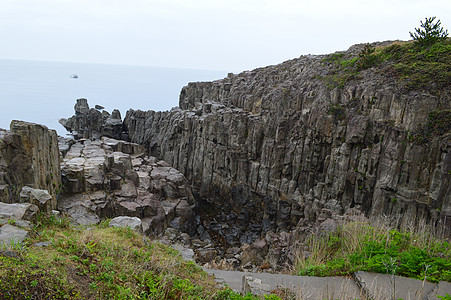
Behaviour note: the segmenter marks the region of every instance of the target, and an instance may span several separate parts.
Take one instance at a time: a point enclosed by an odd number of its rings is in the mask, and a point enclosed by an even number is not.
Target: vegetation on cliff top
[[[329,88],[342,87],[348,82],[362,78],[362,71],[370,68],[374,68],[381,74],[395,80],[400,87],[407,90],[427,90],[433,94],[437,94],[443,89],[448,88],[451,84],[451,39],[447,38],[448,32],[443,30],[440,26],[440,21],[434,22],[435,18],[426,18],[425,23],[421,22],[421,28],[416,28],[416,33],[410,33],[415,40],[407,42],[395,42],[388,46],[374,47],[369,44],[364,45],[359,54],[351,57],[339,52],[328,56],[322,61],[328,64],[332,63],[332,71],[324,79]]]
[[[109,228],[106,221],[92,228],[72,227],[66,219],[59,219],[52,217],[42,217],[34,232],[35,237],[13,247],[18,257],[0,256],[0,299],[219,299],[261,299],[250,295],[242,296],[226,288],[219,287],[212,277],[205,273],[195,263],[183,260],[178,252],[167,246],[149,240],[128,229],[120,228]],[[49,242],[44,246],[37,246],[37,242]],[[273,294],[265,299],[279,299]]]
[[[446,39],[445,41],[436,43],[429,47],[421,47],[413,42],[395,42],[388,46],[374,48],[370,45],[365,45],[358,56],[347,58],[344,53],[335,53],[330,55],[323,60],[326,63],[333,63],[333,68],[331,73],[324,78],[329,88],[342,87],[347,83],[353,80],[362,79],[361,71],[374,67],[383,75],[395,79],[399,86],[407,90],[427,90],[436,95],[441,89],[449,87],[451,82],[451,39]]]

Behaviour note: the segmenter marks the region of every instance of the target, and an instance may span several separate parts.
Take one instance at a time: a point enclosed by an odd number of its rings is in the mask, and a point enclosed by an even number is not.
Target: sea
[[[221,71],[186,69],[140,66],[41,61],[11,60],[0,59],[0,128],[9,129],[12,120],[21,120],[46,125],[49,129],[54,129],[62,136],[69,134],[57,120],[74,116],[74,106],[77,98],[86,98],[90,107],[101,104],[110,114],[113,109],[119,109],[123,120],[128,109],[165,111],[177,106],[181,89],[190,82],[207,81],[221,79],[227,76],[227,71]]]

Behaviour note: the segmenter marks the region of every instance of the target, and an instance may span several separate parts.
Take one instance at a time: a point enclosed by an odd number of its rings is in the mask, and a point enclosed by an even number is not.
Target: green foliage
[[[56,273],[39,266],[25,263],[18,259],[4,257],[0,256],[0,265],[2,269],[0,272],[0,299],[43,299],[54,298],[61,299],[65,298],[76,299],[81,299],[73,286],[64,280]]]
[[[332,72],[324,77],[327,87],[331,89],[338,87],[339,88],[343,88],[347,82],[354,80],[358,78],[358,72],[355,68],[356,62],[358,61],[358,57],[354,57],[349,59],[345,59],[344,53],[335,53],[328,56],[321,61],[328,64],[332,64]]]
[[[359,54],[359,55],[356,62],[357,62],[356,67],[358,70],[364,70],[372,67],[378,64],[381,60],[379,56],[375,54],[375,48],[368,44],[366,44]]]
[[[451,41],[445,37],[427,47],[420,47],[415,43],[403,43],[397,42],[388,46],[376,48],[368,44],[364,46],[357,56],[350,56],[344,53],[337,53],[329,55],[322,61],[330,66],[330,71],[324,78],[327,87],[331,89],[336,88],[343,88],[349,81],[361,79],[361,71],[374,67],[376,71],[396,82],[401,87],[407,90],[427,90],[433,94],[437,94],[443,89],[449,88],[451,80],[451,70],[450,66],[451,56]]]
[[[88,230],[72,227],[65,218],[59,218],[52,216],[40,215],[32,239],[24,242],[25,251],[19,251],[20,259],[0,256],[0,299],[215,299],[219,300],[234,299],[247,299],[252,300],[263,299],[250,295],[242,296],[229,289],[220,288],[215,281],[193,262],[184,261],[178,252],[167,246],[146,239],[129,229],[107,227],[108,221]],[[48,247],[32,246],[39,241],[51,241]],[[279,298],[273,295],[264,298],[274,300]]]
[[[420,21],[421,25],[420,28],[415,28],[415,32],[409,32],[414,41],[418,44],[423,47],[427,47],[441,41],[445,41],[448,35],[448,31],[443,29],[441,26],[441,21],[437,20],[434,24],[436,17],[431,17],[429,18],[425,18],[425,22]]]
[[[345,119],[346,117],[346,109],[338,104],[330,104],[330,106],[328,112],[329,114],[334,116],[336,121],[340,120],[340,121]]]
[[[58,217],[52,214],[50,215],[42,213],[39,213],[37,219],[36,227],[39,229],[40,228],[51,228],[49,227],[56,228],[69,228],[70,224],[70,219],[66,216]]]
[[[312,255],[306,259],[299,260],[297,275],[326,276],[349,275],[358,270],[380,273],[387,273],[435,282],[442,280],[451,282],[451,248],[448,242],[429,237],[427,242],[422,244],[418,242],[425,239],[419,233],[403,232],[396,230],[381,230],[375,227],[360,223],[352,223],[339,227],[336,231],[324,236],[313,236],[309,243]]]
[[[387,74],[393,76],[398,79],[398,82],[408,90],[417,90],[426,89],[433,93],[436,91],[449,87],[451,80],[451,70],[450,66],[451,56],[451,44],[449,40],[436,43],[430,47],[424,48],[420,48],[411,43],[401,44],[394,44],[382,49],[379,55],[391,63],[385,71]]]

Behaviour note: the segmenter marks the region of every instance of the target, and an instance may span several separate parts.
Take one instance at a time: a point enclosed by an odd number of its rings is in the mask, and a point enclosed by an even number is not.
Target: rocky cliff
[[[10,130],[0,130],[0,202],[10,203],[21,202],[27,202],[32,199],[45,210],[55,209],[57,204],[57,195],[61,188],[61,179],[60,164],[57,133],[53,130],[49,130],[46,126],[15,120],[11,122]]]
[[[122,122],[119,110],[114,110],[111,114],[104,110],[102,106],[96,104],[94,108],[90,108],[86,98],[81,98],[76,101],[74,108],[76,114],[68,119],[63,118],[59,120],[59,123],[65,127],[74,137],[75,139],[86,138],[84,139],[94,138],[99,139],[102,135],[116,139],[122,139]]]
[[[212,216],[206,228],[219,234],[227,244],[249,243],[269,231],[280,231],[294,226],[316,222],[324,209],[341,215],[350,208],[358,208],[371,218],[387,215],[399,224],[420,221],[451,223],[451,193],[450,88],[448,76],[444,85],[432,83],[433,89],[413,85],[389,63],[356,68],[352,73],[342,66],[362,62],[365,57],[365,45],[357,45],[344,52],[326,56],[305,56],[276,65],[237,74],[229,74],[226,79],[210,82],[191,83],[181,90],[179,107],[167,112],[129,110],[123,124],[131,141],[147,146],[150,154],[164,160],[185,175],[203,201],[199,206],[199,213]],[[428,133],[432,127],[441,127],[438,132]],[[390,43],[372,44],[377,48]]]

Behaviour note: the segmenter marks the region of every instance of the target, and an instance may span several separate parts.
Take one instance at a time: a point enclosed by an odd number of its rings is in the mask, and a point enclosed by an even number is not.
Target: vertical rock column
[[[0,132],[0,202],[11,203],[20,202],[20,192],[25,185],[35,189],[47,190],[50,194],[52,198],[47,206],[50,210],[56,208],[56,196],[61,186],[60,159],[59,154],[57,133],[53,130],[49,130],[46,126],[15,120],[11,122],[10,131],[4,131]]]

